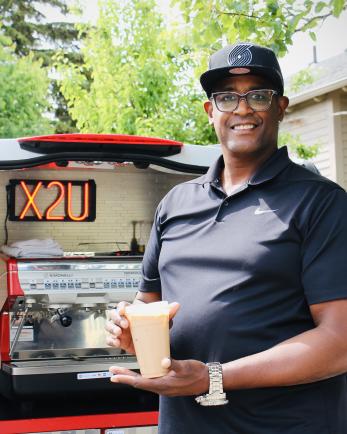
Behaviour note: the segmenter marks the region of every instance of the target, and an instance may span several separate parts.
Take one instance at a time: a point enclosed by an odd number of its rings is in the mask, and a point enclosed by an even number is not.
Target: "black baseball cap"
[[[206,93],[208,98],[210,97],[215,84],[219,81],[227,77],[231,77],[235,75],[252,74],[263,76],[271,82],[280,95],[283,95],[284,90],[283,77],[278,61],[274,52],[268,48],[250,43],[244,42],[226,46],[213,54],[210,57],[208,70],[201,75],[200,80],[202,86]]]

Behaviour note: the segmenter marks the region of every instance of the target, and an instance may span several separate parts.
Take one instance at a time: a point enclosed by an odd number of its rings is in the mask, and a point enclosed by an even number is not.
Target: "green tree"
[[[58,49],[63,49],[70,62],[78,63],[82,62],[77,41],[78,39],[78,32],[73,22],[60,21],[50,22],[43,11],[49,8],[65,16],[69,13],[67,0],[0,0],[0,14],[3,33],[12,41],[14,48],[14,53],[19,57],[28,56],[31,52],[34,60],[41,59],[42,64],[50,70],[52,69],[52,60]],[[54,123],[56,132],[64,132],[75,131],[75,124],[71,119],[66,106],[66,102],[57,85],[55,79],[51,78],[49,93],[49,97],[52,103],[50,109],[54,116]]]
[[[201,89],[194,83],[192,69],[194,63],[191,52],[184,40],[171,33],[157,9],[155,0],[132,0],[125,2],[106,0],[100,3],[99,18],[95,28],[89,30],[88,36],[84,39],[81,50],[85,60],[83,67],[69,63],[62,53],[58,58],[58,70],[62,77],[61,88],[63,94],[68,101],[70,114],[76,120],[79,130],[83,132],[142,134],[173,138],[187,142],[203,143],[215,141],[214,134],[211,128],[206,127],[205,115],[201,106]],[[80,26],[82,33],[84,28]]]
[[[69,11],[66,0],[0,0],[0,14],[3,33],[13,42],[15,54],[21,57],[33,52],[36,58],[42,59],[44,67],[51,65],[51,59],[58,47],[68,52],[71,58],[78,55],[78,46],[76,44],[78,33],[73,22],[49,22],[41,6],[50,7],[63,15],[67,15]]]
[[[68,102],[70,114],[81,131],[138,134],[166,137],[198,144],[216,143],[217,139],[212,129],[208,124],[201,103],[204,97],[197,78],[206,69],[208,54],[225,44],[241,40],[247,40],[269,46],[279,55],[284,55],[295,33],[308,31],[314,40],[314,28],[330,15],[338,16],[345,7],[344,1],[336,0],[315,2],[308,0],[302,2],[267,0],[196,0],[192,2],[187,0],[171,0],[182,11],[181,20],[163,19],[156,7],[155,0],[131,0],[124,2],[113,0],[99,0],[100,16],[95,28],[89,29],[80,26],[79,30],[88,35],[81,43],[81,50],[85,61],[84,65],[71,65],[63,55],[58,56],[58,69],[61,76],[61,90]],[[298,141],[296,148],[303,155],[309,155],[313,151],[304,152],[302,143]]]
[[[288,46],[292,45],[293,34],[300,32],[308,32],[312,39],[317,39],[314,30],[323,20],[332,15],[338,17],[347,6],[344,0],[315,1],[311,0],[298,1],[294,0],[197,0],[193,1],[185,0],[172,0],[172,3],[180,7],[185,22],[191,26],[194,43],[198,47],[211,49],[211,41],[215,41],[215,48],[219,48],[221,44],[227,41],[231,43],[238,41],[250,41],[272,48],[278,55],[282,56],[287,53]]]
[[[52,132],[49,120],[43,116],[48,107],[47,96],[49,81],[40,61],[33,59],[33,54],[18,59],[9,45],[9,40],[0,33],[0,137],[5,138],[19,137],[30,135],[46,134]]]

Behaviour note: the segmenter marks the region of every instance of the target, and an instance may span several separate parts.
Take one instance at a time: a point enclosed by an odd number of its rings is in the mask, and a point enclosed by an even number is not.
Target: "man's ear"
[[[209,124],[212,125],[213,125],[213,106],[211,102],[212,101],[206,101],[204,104],[204,109],[208,116]]]
[[[280,96],[279,99],[278,107],[279,109],[279,120],[282,121],[285,113],[285,111],[289,104],[289,100],[288,97],[284,96]]]

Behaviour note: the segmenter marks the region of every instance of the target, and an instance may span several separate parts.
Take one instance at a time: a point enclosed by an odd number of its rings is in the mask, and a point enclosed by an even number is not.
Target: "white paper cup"
[[[137,304],[126,306],[125,311],[125,315],[129,322],[136,355],[142,376],[148,378],[153,378],[162,376],[168,373],[168,368],[163,368],[161,363],[164,358],[170,358],[169,327],[169,306],[167,301],[160,302]]]

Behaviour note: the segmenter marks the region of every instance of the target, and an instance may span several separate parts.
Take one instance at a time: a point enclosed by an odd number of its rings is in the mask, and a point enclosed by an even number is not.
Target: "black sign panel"
[[[57,222],[61,221],[68,222],[88,222],[95,221],[96,215],[96,185],[94,180],[81,181],[57,180],[45,180],[11,179],[8,187],[9,191],[9,219],[12,221],[44,221]],[[79,208],[78,212],[75,208]]]

